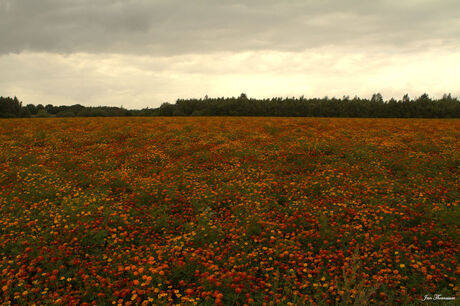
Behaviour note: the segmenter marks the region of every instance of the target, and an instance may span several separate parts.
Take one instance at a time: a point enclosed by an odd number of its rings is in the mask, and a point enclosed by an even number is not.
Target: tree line
[[[45,106],[41,104],[36,105],[30,104],[25,105],[15,97],[14,98],[8,97],[0,97],[0,118],[13,118],[36,117],[91,117],[114,116],[128,116],[132,115],[134,111],[127,110],[122,107],[111,107],[107,106],[87,107],[79,104],[68,106],[54,106],[50,104]]]
[[[380,93],[375,94],[369,99],[355,97],[351,99],[347,96],[340,98],[305,98],[305,96],[288,98],[276,97],[268,99],[257,99],[249,98],[243,93],[238,97],[230,97],[211,98],[207,96],[199,99],[178,99],[174,105],[167,102],[156,108],[146,108],[139,110],[129,110],[122,107],[110,107],[106,106],[90,107],[83,106],[79,104],[70,106],[37,105],[29,104],[25,105],[15,97],[0,97],[0,117],[6,118],[31,117],[93,117],[116,116],[276,116],[299,117],[352,117],[375,118],[460,118],[460,100],[448,94],[439,99],[432,99],[426,93],[415,99],[411,99],[407,94],[400,100],[392,99],[385,101]]]

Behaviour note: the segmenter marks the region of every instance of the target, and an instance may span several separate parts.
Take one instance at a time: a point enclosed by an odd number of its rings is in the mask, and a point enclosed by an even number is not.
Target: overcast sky
[[[123,106],[127,108],[155,107],[166,101],[173,102],[178,98],[213,96],[237,96],[244,91],[249,97],[261,98],[275,96],[340,97],[344,95],[366,97],[379,92],[386,98],[400,98],[406,93],[415,98],[425,92],[434,98],[448,92],[460,98],[460,0],[250,0],[245,1],[219,0],[0,0],[0,96],[16,96],[25,103],[64,105],[74,104]]]

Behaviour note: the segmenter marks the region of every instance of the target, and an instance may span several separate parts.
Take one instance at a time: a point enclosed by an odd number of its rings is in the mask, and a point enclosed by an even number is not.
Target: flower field
[[[0,120],[0,304],[95,304],[99,305],[204,304],[214,305],[278,304],[418,304],[427,295],[459,298],[460,210],[460,120],[209,117],[125,118],[80,118],[12,119]]]

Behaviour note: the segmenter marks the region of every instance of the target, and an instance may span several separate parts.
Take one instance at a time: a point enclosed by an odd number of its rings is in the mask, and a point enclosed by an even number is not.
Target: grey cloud
[[[191,1],[165,0],[0,0],[0,53],[19,53],[25,51],[39,51],[63,53],[85,52],[94,53],[108,52],[164,55],[224,51],[269,50],[294,51],[331,45],[352,45],[406,47],[415,43],[436,40],[444,44],[458,46],[460,34],[460,2],[453,0],[436,1],[432,0],[418,0],[396,1],[384,0],[368,1],[339,0],[333,1],[291,0],[282,1],[268,0],[228,1],[202,0]]]

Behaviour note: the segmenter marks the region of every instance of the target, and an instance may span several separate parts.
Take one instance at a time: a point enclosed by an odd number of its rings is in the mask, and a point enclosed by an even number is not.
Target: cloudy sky
[[[385,99],[400,98],[407,92],[413,98],[425,92],[435,98],[447,93],[460,98],[460,1],[454,0],[246,0],[0,0],[0,96],[16,96],[25,103],[64,105],[74,104],[123,106],[127,108],[155,107],[166,101],[173,102],[178,98],[213,96],[237,96],[244,91],[249,97],[261,98],[274,96],[339,97],[345,95],[367,97],[380,91]]]

